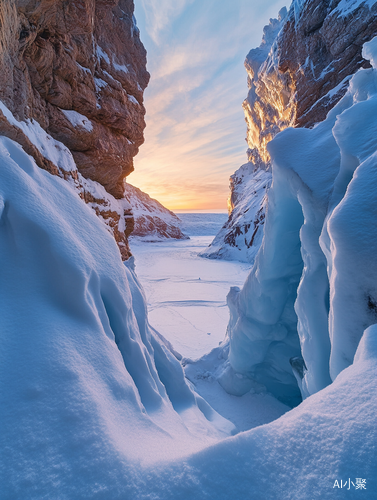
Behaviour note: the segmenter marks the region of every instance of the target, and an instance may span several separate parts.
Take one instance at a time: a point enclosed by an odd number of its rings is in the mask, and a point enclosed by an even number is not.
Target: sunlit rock
[[[270,157],[266,146],[276,134],[289,126],[310,128],[325,118],[327,113],[346,93],[350,78],[361,67],[370,67],[370,63],[362,56],[362,44],[373,37],[377,30],[377,3],[357,0],[352,2],[338,1],[329,3],[318,0],[293,1],[288,14],[284,8],[280,11],[278,19],[271,19],[269,25],[265,27],[263,39],[259,48],[250,51],[245,62],[248,78],[249,93],[243,104],[247,125],[248,159],[251,164],[247,168],[248,176],[244,165],[230,177],[230,218],[204,256],[216,258],[236,258],[253,262],[262,240],[263,224],[260,220],[266,209],[265,188],[258,183],[261,168],[270,172]],[[260,237],[253,239],[253,249],[249,246],[257,226]],[[259,208],[255,207],[256,197],[259,201]]]

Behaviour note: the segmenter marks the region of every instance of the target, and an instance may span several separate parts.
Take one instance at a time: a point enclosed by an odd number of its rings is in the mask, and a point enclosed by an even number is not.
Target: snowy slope
[[[377,433],[375,423],[377,392],[377,327],[373,326],[366,331],[358,349],[354,364],[342,372],[333,384],[305,401],[298,407],[271,423],[239,434],[185,459],[166,464],[149,471],[147,479],[139,477],[143,489],[129,498],[142,499],[153,498],[157,500],[195,499],[226,500],[306,500],[343,498],[372,500],[376,499],[377,479],[375,474]]]
[[[179,239],[187,239],[188,237],[180,230],[181,221],[174,213],[167,209],[159,202],[137,188],[128,183],[124,183],[124,199],[127,200],[132,208],[135,224],[132,234],[133,237],[144,237],[144,240],[156,240],[168,238]]]
[[[0,407],[1,449],[0,481],[2,498],[83,498],[90,488],[93,498],[113,483],[118,487],[132,478],[138,463],[169,458],[197,450],[232,431],[232,425],[220,417],[186,385],[180,364],[148,324],[144,295],[133,271],[131,258],[127,267],[122,263],[115,241],[88,206],[84,204],[67,182],[40,169],[17,143],[2,137],[0,141],[1,166],[0,199],[0,300],[1,362],[0,369],[1,403]]]

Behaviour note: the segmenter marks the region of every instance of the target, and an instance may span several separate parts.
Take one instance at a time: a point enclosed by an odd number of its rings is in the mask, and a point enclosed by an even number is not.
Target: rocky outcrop
[[[75,0],[71,2],[46,0],[38,1],[4,0],[1,6],[2,31],[1,50],[0,98],[19,120],[34,119],[53,137],[67,146],[71,151],[80,172],[86,177],[99,182],[114,196],[120,198],[123,193],[123,180],[133,169],[133,159],[143,141],[144,118],[143,91],[148,83],[149,75],[146,70],[146,54],[133,16],[133,0]]]
[[[237,172],[230,177],[231,196],[229,198],[229,218],[212,242],[210,246],[199,254],[200,256],[213,259],[220,258],[226,260],[238,260],[244,262],[253,262],[262,240],[267,198],[267,192],[271,184],[271,172],[261,168],[255,171],[255,166],[251,161],[240,167]]]
[[[132,0],[75,0],[71,2],[60,0],[3,0],[0,5],[0,100],[3,104],[0,113],[0,133],[20,143],[28,154],[32,155],[40,167],[73,182],[82,198],[99,214],[116,238],[123,258],[128,258],[130,254],[126,237],[134,228],[129,204],[123,200],[125,178],[133,169],[133,159],[143,141],[144,119],[143,92],[150,78],[146,68],[146,52],[141,42],[133,13],[134,5]],[[46,134],[54,151],[42,144],[37,135]],[[59,150],[63,151],[67,164],[63,165]],[[88,193],[89,185],[96,193]],[[101,184],[104,190],[89,181]],[[103,194],[102,200],[98,198],[98,191]],[[108,208],[118,206],[118,211]]]
[[[237,255],[236,249],[241,248],[240,256],[244,255],[243,242],[249,242],[257,224],[261,233],[263,229],[254,216],[254,212],[259,215],[265,211],[263,192],[259,192],[261,212],[246,210],[254,201],[257,184],[252,181],[260,177],[259,169],[270,171],[270,159],[266,146],[277,133],[288,127],[311,127],[320,122],[345,93],[351,76],[360,68],[371,66],[361,55],[362,45],[377,33],[377,2],[360,0],[345,1],[341,0],[312,0],[302,1],[294,0],[288,13],[282,9],[277,20],[270,20],[270,24],[264,30],[264,36],[260,47],[249,52],[245,64],[248,75],[249,94],[243,104],[247,124],[248,160],[253,166],[247,167],[252,176],[245,176],[245,168],[241,167],[231,178],[230,209],[235,213],[228,221],[227,230],[207,252],[210,257]],[[247,259],[252,262],[259,248],[247,252]]]
[[[142,237],[153,241],[167,238],[178,239],[190,239],[180,229],[181,221],[174,213],[167,209],[160,203],[138,188],[126,183],[124,187],[124,198],[131,206],[134,219],[134,226],[131,237]]]

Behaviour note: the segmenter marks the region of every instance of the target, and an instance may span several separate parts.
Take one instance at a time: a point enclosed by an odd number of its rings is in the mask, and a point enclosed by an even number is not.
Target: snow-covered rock
[[[260,177],[260,168],[270,171],[270,157],[267,145],[278,132],[290,126],[299,127],[310,127],[325,119],[328,112],[346,92],[350,78],[361,67],[370,67],[368,61],[363,58],[361,53],[363,43],[373,37],[377,31],[377,1],[348,0],[329,2],[318,0],[295,0],[287,13],[283,8],[277,20],[270,20],[270,24],[265,29],[261,46],[250,51],[245,62],[248,78],[249,93],[243,104],[247,125],[248,159],[251,164],[246,170],[244,165],[231,177],[230,218],[204,255],[208,257],[237,258],[253,262],[262,239],[263,229],[261,222],[265,214],[265,199],[263,190],[259,190],[253,179]],[[250,249],[250,243],[256,228],[259,234]],[[255,209],[256,197],[260,200],[259,207]]]
[[[167,209],[159,202],[137,188],[128,183],[124,184],[124,199],[128,201],[132,209],[132,213],[134,218],[134,228],[131,234],[132,237],[142,237],[151,241],[168,238],[177,239],[189,239],[180,229],[181,222],[177,215]]]
[[[267,192],[271,183],[271,172],[255,166],[252,162],[247,162],[230,178],[231,186],[231,195],[229,199],[230,209],[230,216],[208,248],[201,252],[199,256],[210,258],[219,258],[227,260],[238,260],[244,262],[253,262],[262,240],[267,196]]]

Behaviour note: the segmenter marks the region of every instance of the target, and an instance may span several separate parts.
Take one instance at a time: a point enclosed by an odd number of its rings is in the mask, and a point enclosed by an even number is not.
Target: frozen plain
[[[149,323],[170,342],[173,347],[183,358],[182,363],[195,391],[201,395],[219,414],[233,423],[238,431],[244,431],[274,420],[290,409],[263,390],[259,393],[249,392],[241,397],[226,393],[216,379],[215,372],[222,358],[217,359],[222,349],[215,349],[224,341],[229,320],[229,310],[225,299],[232,285],[242,287],[252,265],[236,261],[229,261],[203,258],[198,255],[209,245],[227,218],[226,213],[184,213],[179,215],[182,221],[182,231],[190,236],[190,240],[171,240],[147,241],[142,238],[134,238],[131,242],[131,248],[135,257],[136,273],[144,289],[147,300]],[[196,363],[194,360],[206,356]]]
[[[141,239],[132,239],[131,244],[132,251],[135,256],[136,272],[145,290],[148,305],[149,319],[152,326],[165,337],[184,358],[197,359],[219,345],[224,339],[229,318],[229,312],[226,302],[226,296],[231,286],[242,286],[252,266],[244,263],[200,258],[197,254],[208,246],[227,218],[226,214],[203,214],[180,214],[183,224],[182,230],[190,236],[190,240],[171,240],[152,242],[146,242]]]

